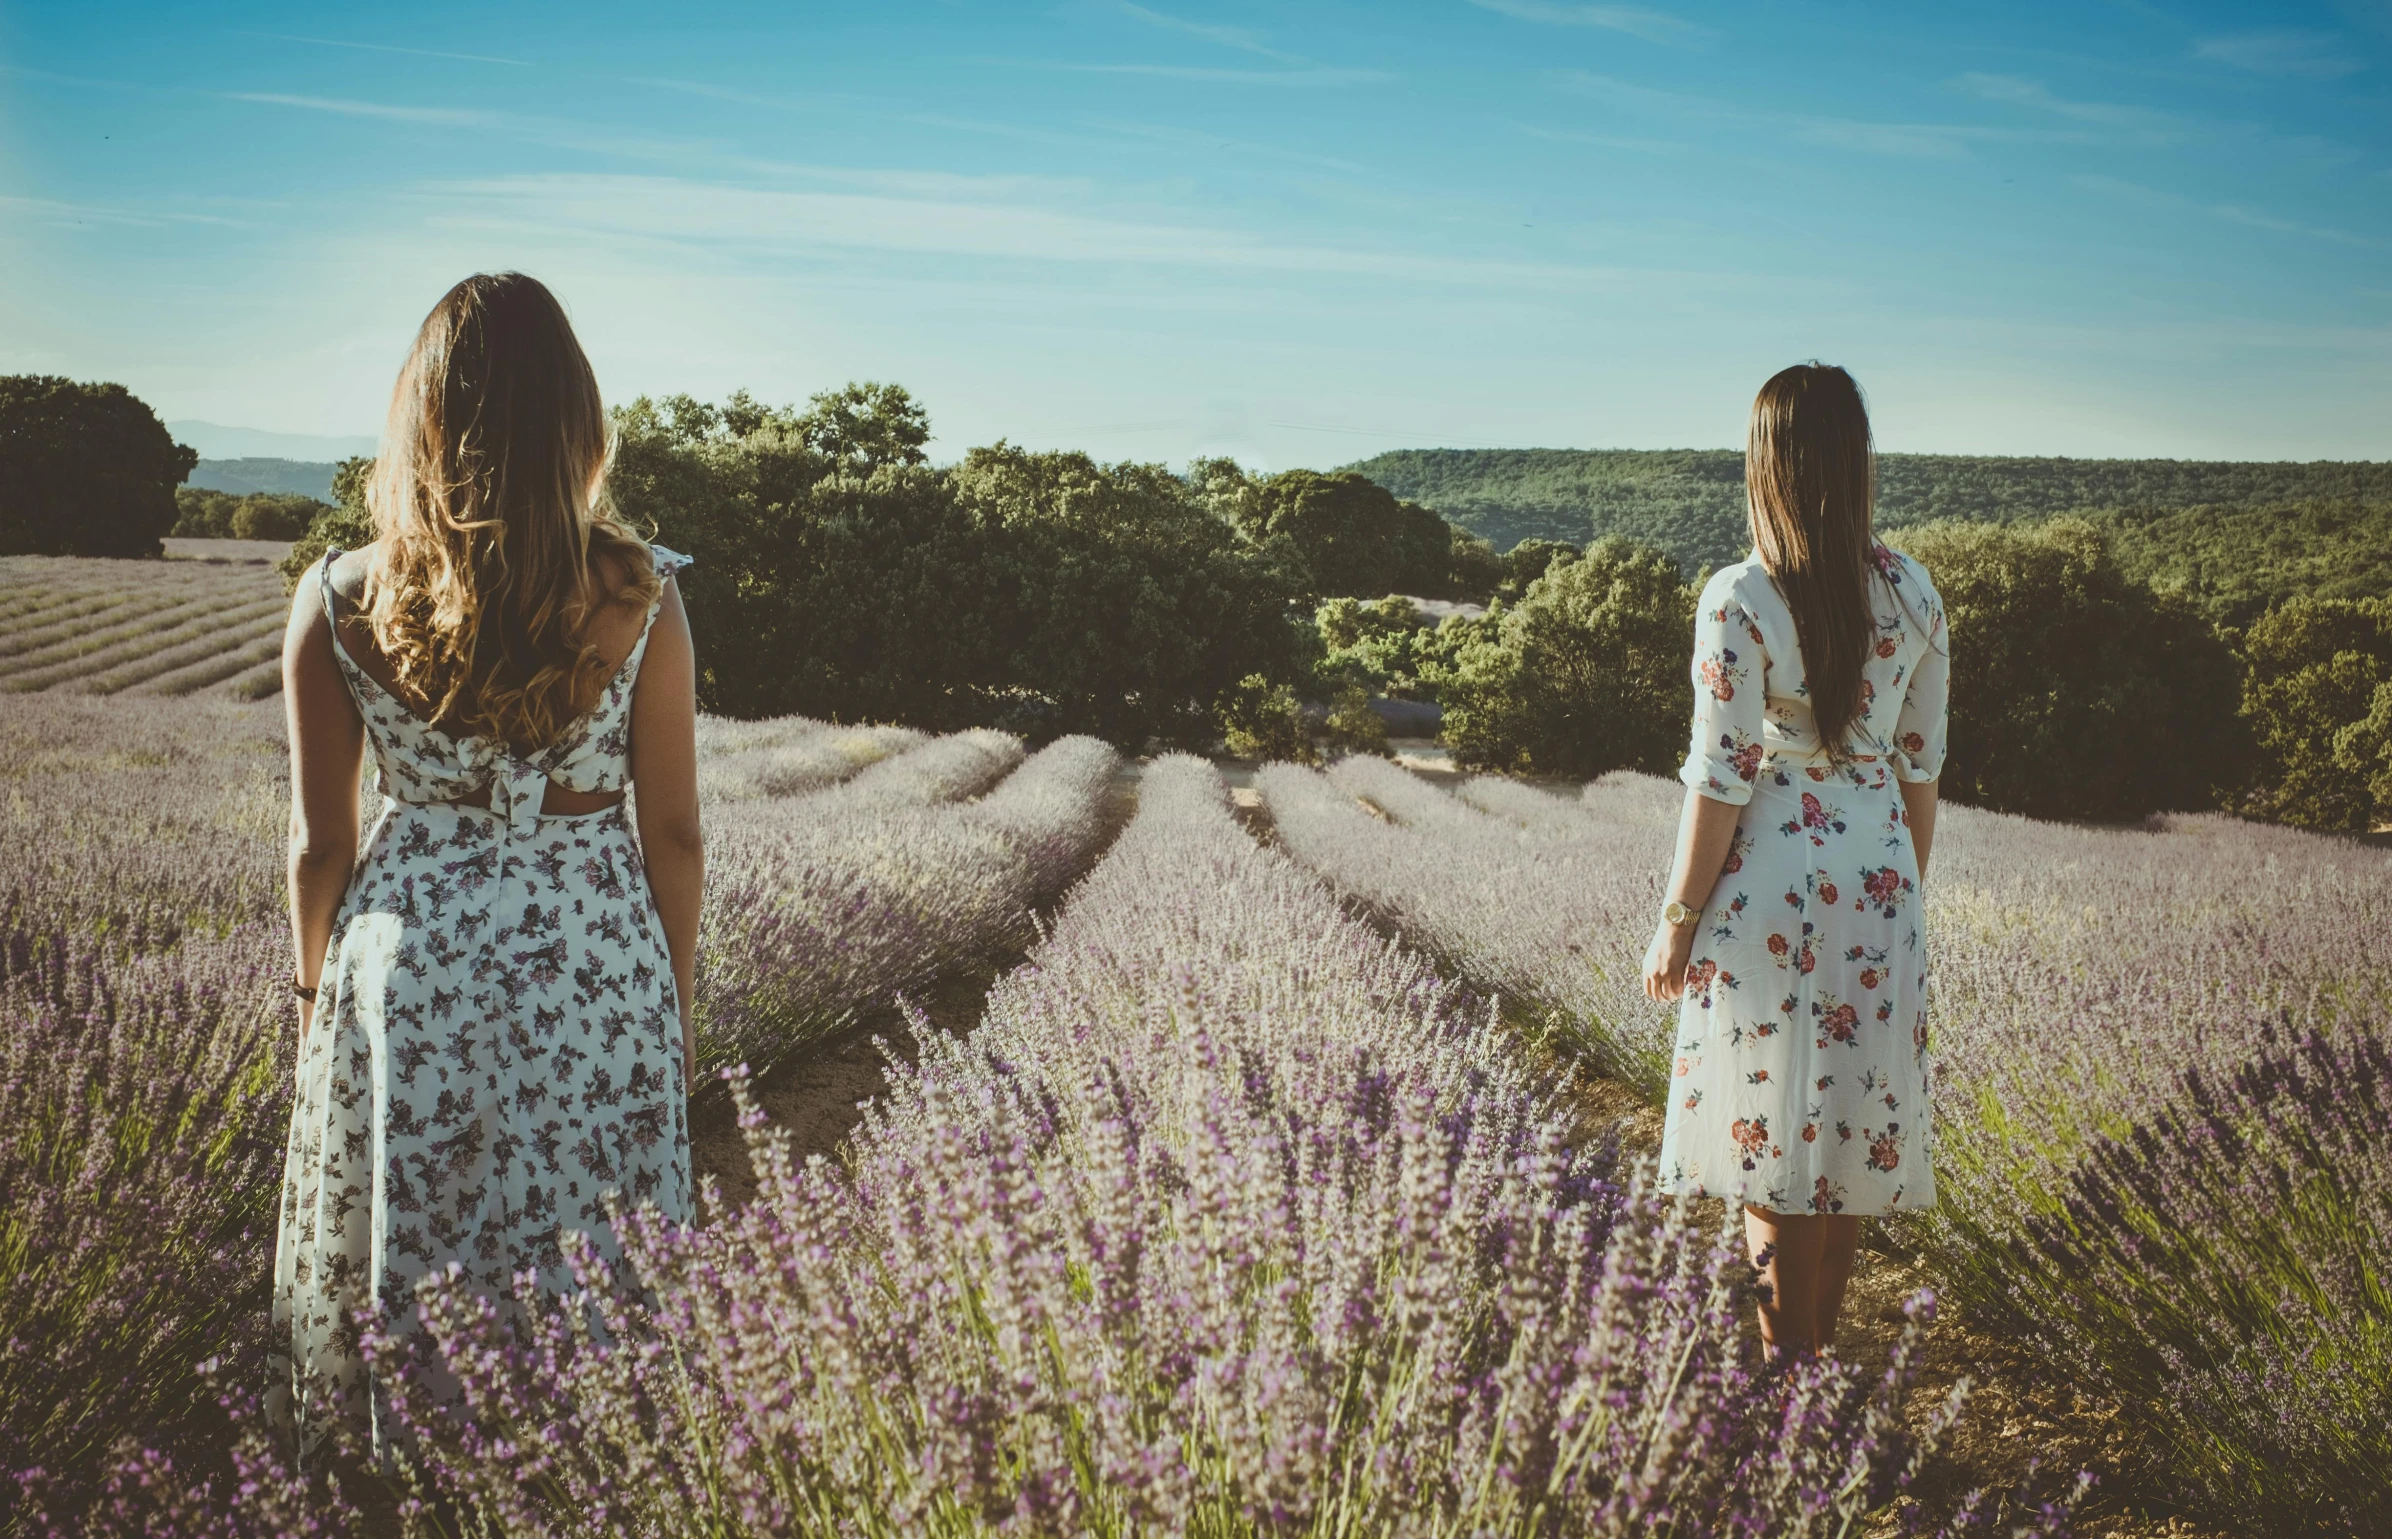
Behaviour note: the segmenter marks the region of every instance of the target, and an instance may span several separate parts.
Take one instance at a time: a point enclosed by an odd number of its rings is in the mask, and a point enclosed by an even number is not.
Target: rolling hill
[[[264,457],[248,457],[232,459],[200,460],[185,483],[191,487],[243,496],[255,493],[309,496],[325,502],[332,501],[335,464]]]
[[[2127,564],[2189,588],[2225,618],[2241,618],[2292,582],[2350,594],[2392,592],[2392,462],[2253,463],[1888,454],[1880,456],[1880,524],[1890,528],[1942,518],[2017,520],[2080,513],[2110,527]],[[1532,536],[1581,543],[1606,532],[1627,535],[1669,552],[1690,574],[1740,559],[1748,550],[1740,450],[1432,450],[1386,452],[1346,467],[1485,536],[1502,550]]]

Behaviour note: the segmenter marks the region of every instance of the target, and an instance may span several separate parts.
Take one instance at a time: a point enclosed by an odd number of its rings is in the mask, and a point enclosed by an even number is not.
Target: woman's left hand
[[[1697,927],[1672,925],[1665,920],[1659,923],[1643,962],[1643,986],[1648,997],[1658,1002],[1675,1001],[1683,992]]]

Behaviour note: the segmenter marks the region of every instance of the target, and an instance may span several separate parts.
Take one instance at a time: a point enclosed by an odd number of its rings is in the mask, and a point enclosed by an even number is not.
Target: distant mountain
[[[333,501],[334,463],[263,457],[200,460],[185,484],[191,487],[243,495],[259,492],[305,495],[327,502]]]
[[[279,458],[303,462],[336,462],[347,457],[375,454],[378,440],[371,436],[324,436],[268,431],[192,420],[168,421],[165,426],[176,441],[196,449],[205,460],[234,460],[246,458]]]
[[[1391,451],[1348,466],[1404,498],[1422,503],[1506,549],[1529,536],[1581,543],[1603,533],[1623,533],[1669,552],[1689,574],[1740,560],[1749,550],[1740,450],[1435,450]],[[2074,512],[2104,516],[2124,529],[2150,525],[2183,537],[2184,523],[2164,518],[2181,510],[2272,516],[2261,523],[2274,528],[2297,512],[2328,510],[2338,543],[2365,544],[2355,530],[2373,531],[2392,510],[2392,464],[2377,462],[2252,463],[1887,454],[1880,456],[1879,523],[1889,528],[1941,518],[2007,521]]]

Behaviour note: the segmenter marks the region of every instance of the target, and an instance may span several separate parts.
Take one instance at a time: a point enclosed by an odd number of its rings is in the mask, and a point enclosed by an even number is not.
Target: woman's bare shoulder
[[[332,586],[341,599],[352,603],[361,601],[368,578],[378,557],[379,541],[353,550],[346,550],[333,561],[331,571]]]

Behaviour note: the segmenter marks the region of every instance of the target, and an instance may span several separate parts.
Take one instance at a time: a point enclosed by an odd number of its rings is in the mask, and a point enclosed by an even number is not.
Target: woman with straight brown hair
[[[525,1272],[549,1289],[568,1287],[560,1231],[586,1230],[612,1260],[611,1201],[687,1215],[689,1015],[703,859],[695,793],[693,648],[673,578],[685,559],[637,540],[610,513],[603,486],[612,440],[594,376],[557,300],[530,277],[474,276],[451,289],[423,323],[396,387],[369,494],[377,540],[359,552],[330,551],[299,585],[286,638],[284,673],[293,785],[289,879],[301,1043],[275,1269],[272,1407],[310,1450],[338,1420],[379,1422],[358,1349],[362,1327],[412,1331],[414,1283],[453,1264],[504,1308]],[[359,772],[370,744],[383,800],[360,854]],[[623,806],[636,780],[636,821]]]
[[[1688,788],[1666,903],[1644,965],[1647,994],[1680,1001],[1660,1173],[1673,1190],[1740,1203],[1755,1264],[1763,1274],[1760,1328],[1772,1350],[1797,1355],[1831,1346],[1863,1216],[1932,1206],[1926,964],[1918,884],[1928,863],[1946,735],[1948,644],[1941,602],[1922,566],[1873,537],[1873,446],[1862,393],[1844,369],[1809,363],[1771,377],[1752,406],[1745,465],[1754,555],[1711,576],[1696,611],[1693,742],[1680,776]]]

